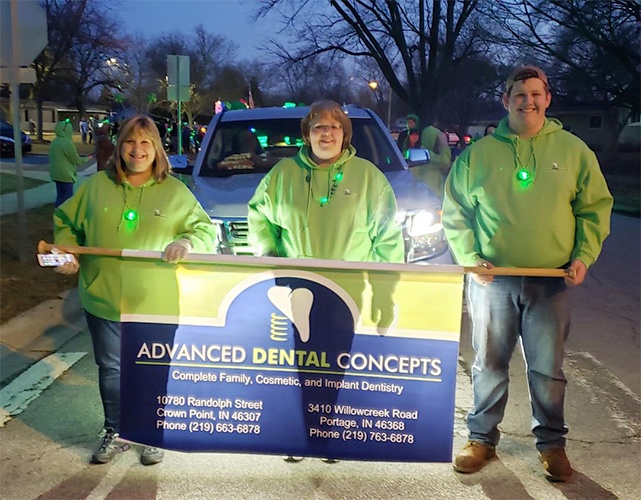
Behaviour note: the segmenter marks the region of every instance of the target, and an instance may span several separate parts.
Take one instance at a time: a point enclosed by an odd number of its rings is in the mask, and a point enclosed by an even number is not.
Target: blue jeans
[[[104,427],[110,427],[119,433],[120,413],[120,372],[121,350],[121,327],[119,322],[111,321],[97,317],[85,311],[86,318],[92,340],[95,361],[98,366],[99,387],[104,413]]]
[[[556,447],[564,447],[567,430],[564,419],[564,397],[567,382],[562,370],[564,354],[564,344],[570,331],[570,309],[567,286],[561,278],[543,278],[496,276],[491,284],[484,286],[477,283],[470,277],[468,281],[468,304],[472,321],[472,344],[476,355],[472,370],[472,380],[474,396],[474,406],[467,418],[469,439],[496,446],[500,437],[498,426],[503,418],[508,396],[509,364],[517,342],[520,338],[525,361],[532,413],[532,431],[536,439],[536,448],[541,451]]]
[[[56,188],[56,194],[57,194],[54,207],[57,207],[65,201],[73,196],[73,191],[74,183],[57,181],[54,181]]]

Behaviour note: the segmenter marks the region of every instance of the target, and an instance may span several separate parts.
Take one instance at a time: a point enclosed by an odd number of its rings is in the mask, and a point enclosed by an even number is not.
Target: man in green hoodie
[[[437,196],[443,197],[443,186],[445,177],[448,173],[451,166],[451,151],[446,134],[434,125],[429,125],[422,130],[421,137],[421,146],[429,151],[430,155],[430,162],[412,169],[416,176],[432,189]]]
[[[56,136],[52,142],[49,149],[49,167],[50,175],[56,186],[57,197],[55,203],[56,208],[73,195],[73,187],[77,177],[76,168],[82,161],[72,141],[73,126],[68,120],[57,122],[54,131]]]
[[[570,331],[570,306],[568,302],[568,288],[582,283],[590,266],[595,262],[608,235],[613,201],[595,155],[578,137],[564,130],[559,120],[546,118],[545,113],[551,102],[547,76],[539,67],[523,65],[510,75],[502,101],[508,113],[493,134],[481,138],[458,157],[446,181],[443,220],[446,236],[458,264],[466,266],[533,268],[569,268],[574,274],[565,278],[471,275],[467,285],[467,299],[472,322],[472,342],[476,355],[472,370],[474,405],[468,416],[469,441],[453,461],[454,470],[464,473],[476,472],[494,457],[500,435],[498,427],[503,417],[508,395],[509,363],[517,342],[520,338],[526,363],[535,442],[547,479],[563,482],[571,477],[572,469],[565,452],[567,429],[564,418],[565,379],[562,368],[565,342]]]

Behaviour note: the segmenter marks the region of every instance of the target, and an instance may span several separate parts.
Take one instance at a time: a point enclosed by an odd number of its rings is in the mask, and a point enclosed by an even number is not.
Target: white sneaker
[[[301,456],[293,456],[289,455],[287,456],[283,456],[282,459],[287,462],[292,463],[294,463],[302,461],[305,458]]]
[[[141,454],[140,460],[143,465],[147,466],[156,464],[162,462],[164,458],[164,454],[163,450],[155,447],[145,446]]]

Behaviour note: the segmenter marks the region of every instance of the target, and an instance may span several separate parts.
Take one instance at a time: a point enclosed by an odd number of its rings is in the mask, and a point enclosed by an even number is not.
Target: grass
[[[0,257],[0,324],[5,322],[45,301],[55,298],[62,292],[77,286],[77,275],[69,276],[61,275],[48,268],[41,268],[38,264],[36,256],[37,252],[37,245],[40,240],[52,241],[52,225],[53,203],[26,212],[27,237],[24,262],[20,262],[17,237],[18,231],[18,219],[17,214],[8,214],[0,217]]]
[[[35,140],[33,141],[31,154],[47,155],[51,141],[55,138],[55,134],[46,132],[43,135],[43,140],[42,142]],[[80,134],[77,133],[72,136],[72,140],[76,148],[79,155],[84,156],[90,155],[95,153],[95,146],[92,144],[83,144],[81,141]]]
[[[637,217],[640,217],[641,205],[641,184],[640,179],[621,175],[607,174],[606,179],[609,188],[614,198],[614,211]]]
[[[17,191],[16,182],[16,176],[13,174],[4,173],[0,173],[0,195]],[[35,179],[27,177],[23,177],[23,186],[25,190],[36,187],[40,185],[48,183],[49,182],[45,180]]]

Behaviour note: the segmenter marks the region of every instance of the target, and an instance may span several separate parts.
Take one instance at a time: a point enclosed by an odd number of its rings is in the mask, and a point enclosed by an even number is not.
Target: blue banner
[[[376,265],[352,270],[320,268],[301,269],[260,267],[213,262],[180,266],[136,261],[127,264],[123,274],[128,281],[123,287],[121,394],[121,436],[128,440],[173,450],[263,453],[364,460],[447,462],[451,461],[463,278],[460,269],[453,266],[448,272],[430,272],[426,266],[387,266],[403,272],[376,269]]]

